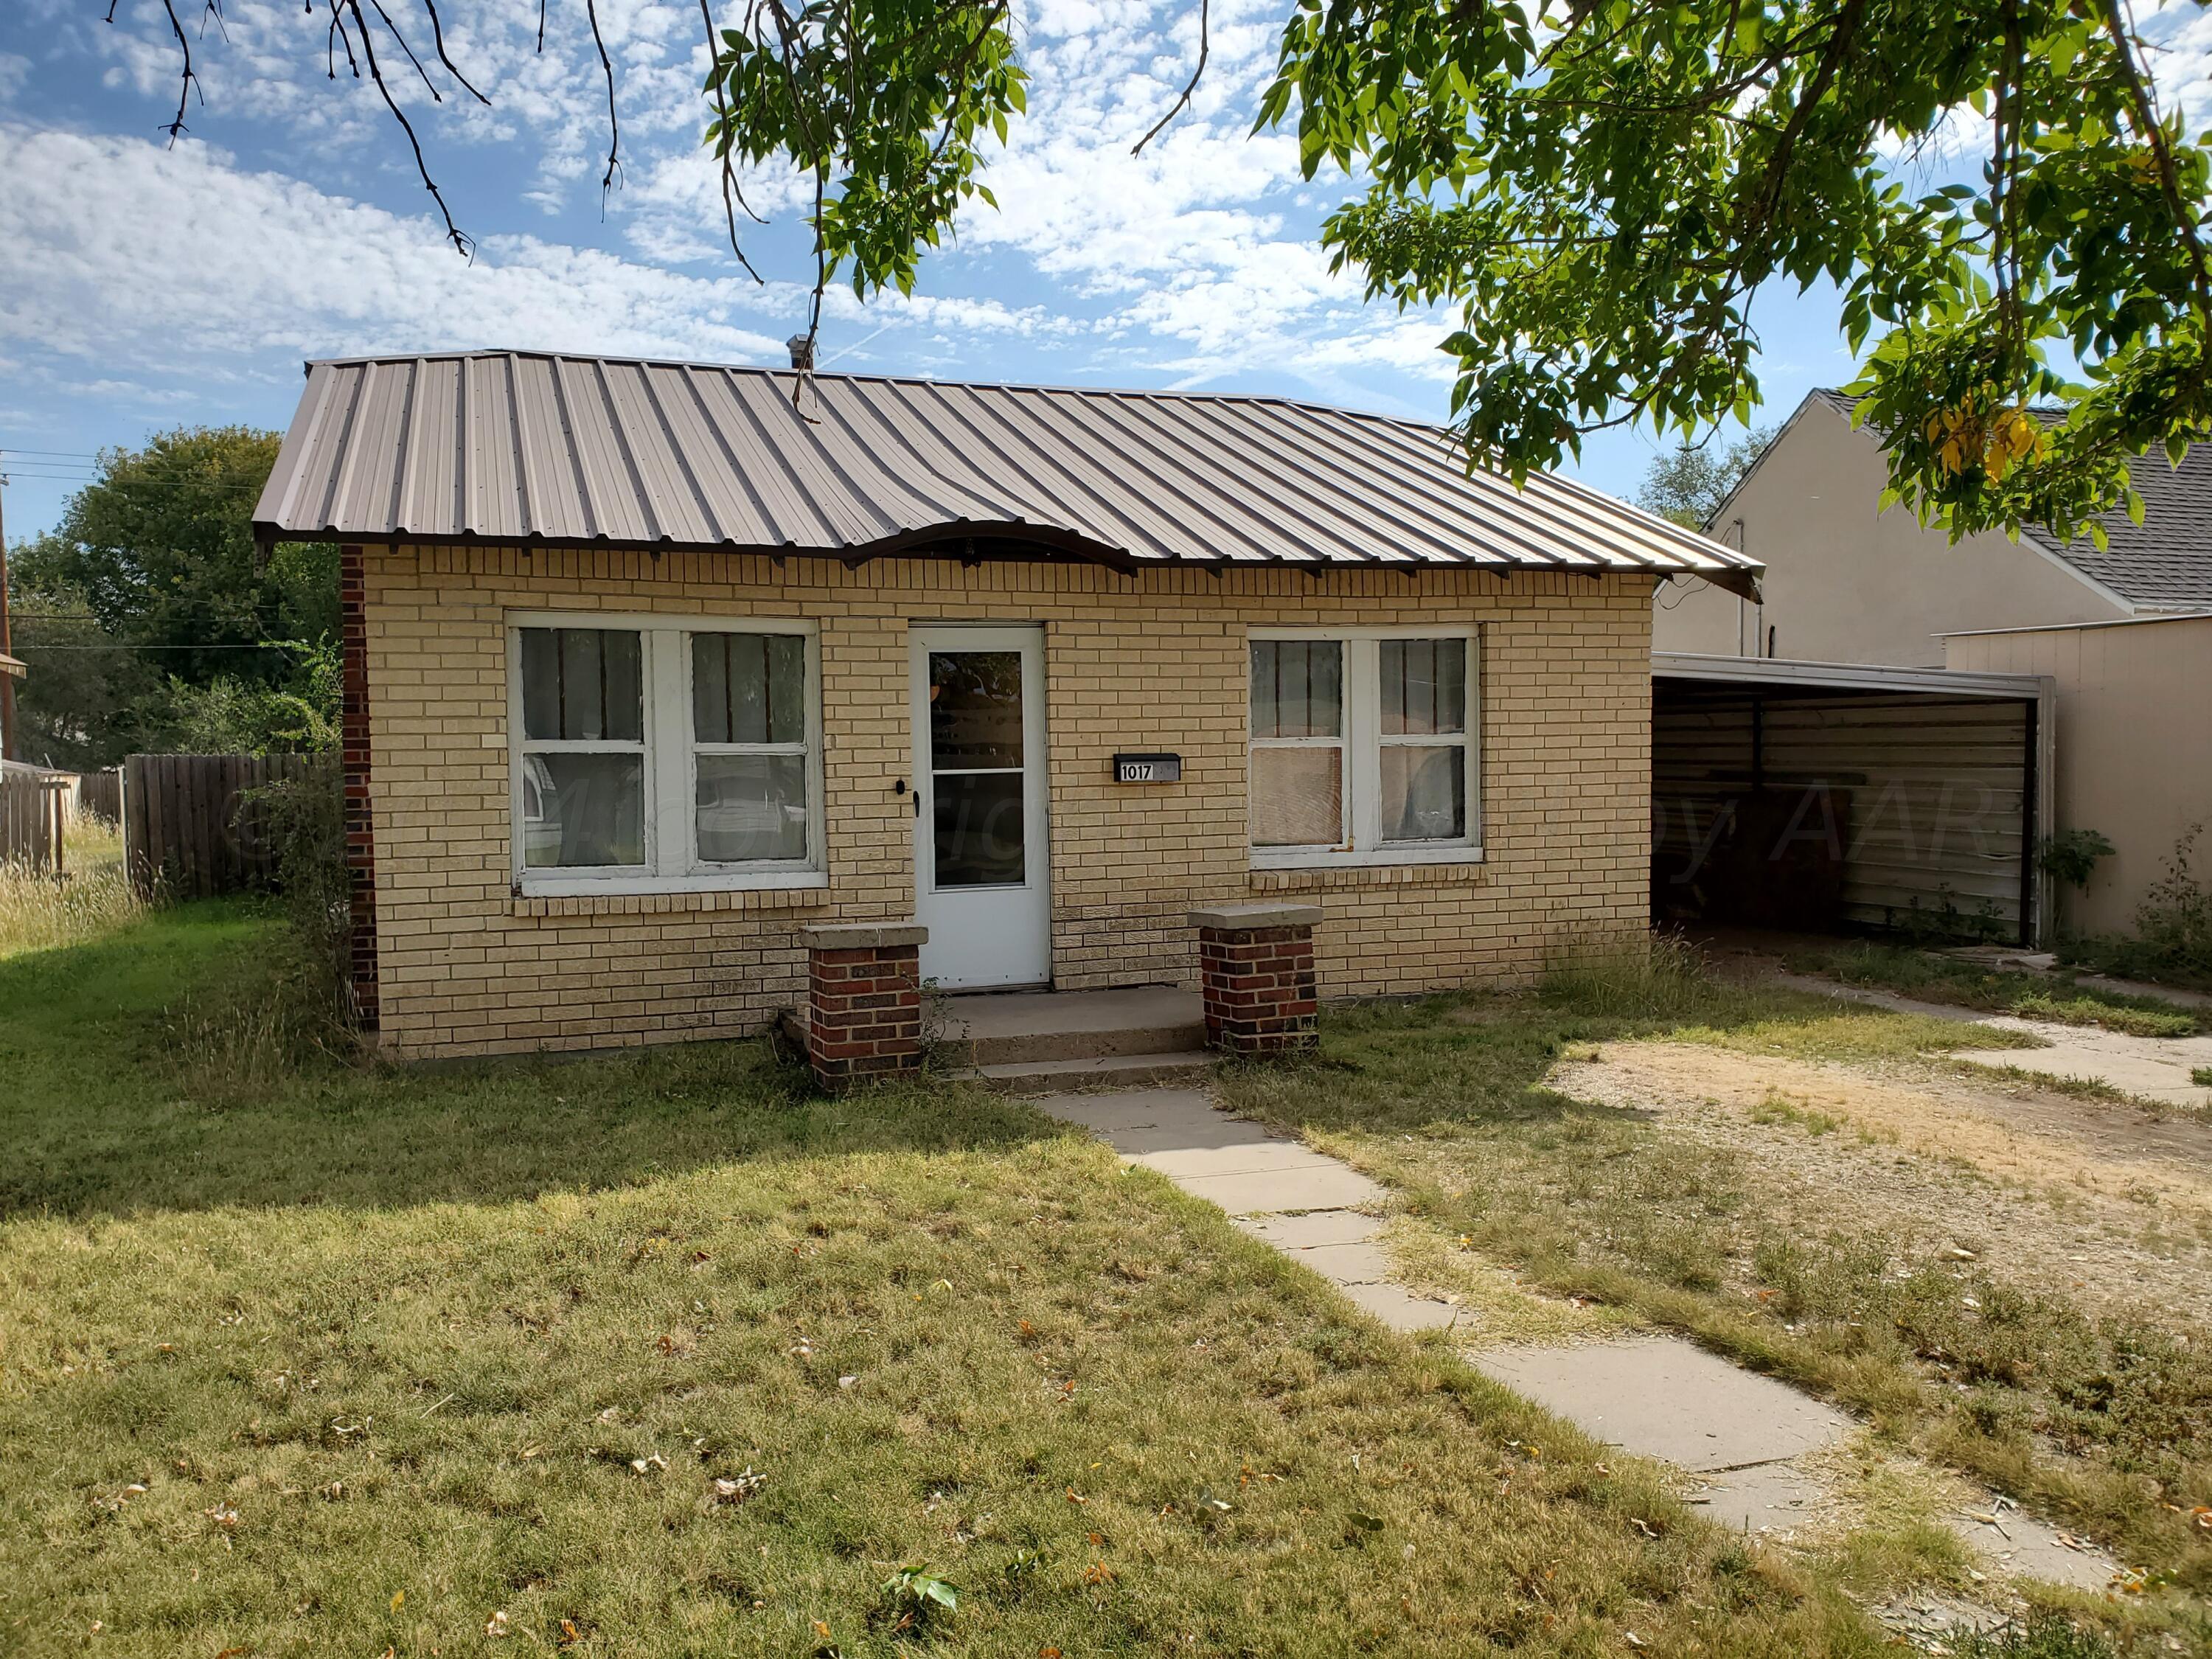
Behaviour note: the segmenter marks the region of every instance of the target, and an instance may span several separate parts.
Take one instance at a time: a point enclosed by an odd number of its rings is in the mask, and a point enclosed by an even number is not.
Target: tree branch
[[[192,62],[190,43],[178,17],[172,0],[163,0],[166,12],[183,58],[179,103],[175,117],[165,130],[169,133],[170,149],[186,131],[184,118],[188,100],[198,79]],[[109,16],[112,21],[112,5]],[[204,106],[204,91],[201,100]]]
[[[459,84],[488,108],[491,101],[477,88],[456,66],[447,53],[444,44],[440,17],[434,0],[422,0],[433,30],[434,51],[441,62]]]
[[[2152,149],[2162,191],[2181,240],[2190,253],[2197,308],[2209,342],[2212,340],[2212,266],[2199,235],[2195,217],[2182,195],[2176,163],[2158,114],[2152,93],[2136,63],[2118,0],[2105,0],[2105,26],[2118,54],[2120,70],[2145,143]],[[2200,380],[2204,369],[2201,356],[2197,372]]]
[[[763,222],[744,202],[731,157],[729,111],[726,92],[718,69],[714,28],[708,0],[698,0],[709,58],[709,87],[720,136],[718,146],[720,190],[730,244],[734,257],[758,285],[764,282],[743,251],[736,223],[737,209],[741,206],[756,222]]]
[[[415,131],[386,82],[376,59],[364,16],[360,10],[360,0],[331,0],[334,8],[341,7],[351,14],[356,29],[361,34],[362,58],[367,64],[369,76],[409,142],[422,183],[436,204],[446,227],[447,238],[461,255],[472,260],[475,242],[457,227],[439,187],[430,175]]]
[[[610,148],[606,168],[602,177],[603,214],[606,195],[618,180],[620,172],[619,150],[619,126],[616,104],[614,70],[603,39],[596,9],[596,0],[586,0],[586,8],[593,39],[602,65],[606,84],[610,128]]]
[[[1210,52],[1210,0],[1200,0],[1200,43],[1197,63],[1188,82],[1174,104],[1132,149],[1131,155],[1137,155],[1188,106],[1206,69]]]

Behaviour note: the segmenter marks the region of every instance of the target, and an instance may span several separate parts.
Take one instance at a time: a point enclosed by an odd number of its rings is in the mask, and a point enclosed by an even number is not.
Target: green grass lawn
[[[1852,1407],[1895,1443],[1991,1483],[2197,1595],[2212,1587],[2212,1535],[2190,1510],[2212,1504],[2212,1333],[2176,1326],[2150,1307],[2127,1319],[2084,1313],[2057,1286],[2009,1282],[1984,1263],[1965,1267],[1899,1237],[1851,1233],[1805,1207],[1806,1197],[1740,1152],[1665,1133],[1643,1113],[1579,1103],[1543,1086],[1549,1068],[1577,1047],[1645,1036],[1718,1044],[1755,1055],[1893,1063],[1991,1038],[1988,1030],[1778,990],[1717,981],[1663,960],[1657,972],[1577,969],[1554,975],[1539,997],[1370,1006],[1325,1021],[1321,1057],[1292,1074],[1233,1071],[1224,1090],[1238,1110],[1313,1135],[1409,1194],[1414,1213],[1489,1256],[1516,1263],[1547,1288],[1619,1307]]]
[[[89,924],[0,956],[0,1650],[11,1655],[458,1655],[556,1649],[617,1655],[1595,1654],[1671,1653],[1872,1655],[1884,1638],[1859,1607],[1917,1573],[1960,1571],[1940,1547],[1807,1562],[1734,1541],[1669,1499],[1655,1469],[1587,1443],[1432,1347],[1395,1339],[1202,1206],[1021,1104],[945,1082],[828,1101],[747,1042],[552,1065],[405,1073],[298,1055],[282,1018],[277,923],[246,908],[204,905]],[[1371,1055],[1390,1026],[1381,1015],[1331,1039]],[[1493,1073],[1476,1066],[1466,1103],[1491,1099]],[[936,1578],[957,1587],[954,1608],[916,1595]]]

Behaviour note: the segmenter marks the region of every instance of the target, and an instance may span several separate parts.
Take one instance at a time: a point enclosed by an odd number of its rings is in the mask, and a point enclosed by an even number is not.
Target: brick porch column
[[[915,922],[819,925],[801,929],[799,938],[809,951],[809,1000],[806,1012],[806,1044],[810,1063],[821,1086],[836,1092],[864,1080],[915,1071],[921,1059],[921,1005],[918,953],[928,930]]]
[[[1310,1047],[1315,1040],[1317,1003],[1312,930],[1323,914],[1316,905],[1248,904],[1192,910],[1188,920],[1199,930],[1203,1006],[1209,1046],[1238,1057],[1279,1054]]]

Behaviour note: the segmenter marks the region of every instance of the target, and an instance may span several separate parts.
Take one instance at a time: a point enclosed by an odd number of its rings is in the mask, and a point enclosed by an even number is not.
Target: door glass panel
[[[644,862],[642,757],[637,754],[558,752],[525,755],[524,820],[525,865],[531,867],[639,866]]]
[[[1021,654],[1012,651],[932,652],[928,657],[932,767],[935,770],[973,770],[1020,768],[1023,763]]]
[[[1460,745],[1384,745],[1381,751],[1381,833],[1383,839],[1394,842],[1459,839],[1466,836],[1465,750]]]
[[[708,862],[805,859],[807,850],[806,757],[802,755],[700,755],[696,758],[696,817],[698,858]]]
[[[1334,746],[1262,746],[1251,750],[1250,834],[1255,846],[1328,846],[1343,839],[1341,750]]]
[[[996,772],[938,774],[933,780],[933,831],[935,885],[938,889],[1022,884],[1026,874],[1023,774],[1018,770]]]

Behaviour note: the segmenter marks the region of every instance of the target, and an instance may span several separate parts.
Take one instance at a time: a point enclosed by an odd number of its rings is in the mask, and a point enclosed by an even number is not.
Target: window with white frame
[[[1479,763],[1475,696],[1476,637],[1473,631],[1407,630],[1256,633],[1250,638],[1249,823],[1255,863],[1265,865],[1347,861],[1395,862],[1479,856]]]
[[[533,615],[510,618],[515,878],[525,891],[554,892],[805,884],[820,879],[821,818],[818,672],[811,628],[795,621]]]

